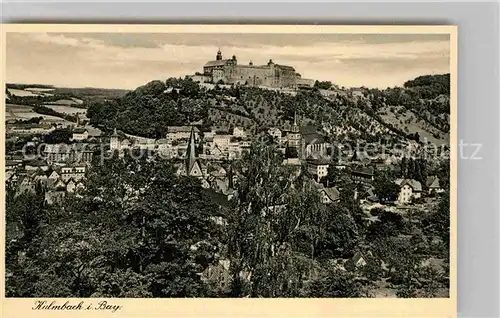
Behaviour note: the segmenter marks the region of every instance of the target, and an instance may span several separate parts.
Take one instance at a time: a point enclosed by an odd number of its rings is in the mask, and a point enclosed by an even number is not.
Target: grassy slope
[[[380,109],[378,113],[384,121],[391,124],[408,133],[418,133],[422,141],[425,137],[429,141],[435,144],[449,144],[449,133],[445,133],[423,121],[418,119],[416,115],[402,106],[387,107],[387,106]],[[440,136],[438,138],[434,137],[434,133]],[[390,111],[394,108],[394,112]]]

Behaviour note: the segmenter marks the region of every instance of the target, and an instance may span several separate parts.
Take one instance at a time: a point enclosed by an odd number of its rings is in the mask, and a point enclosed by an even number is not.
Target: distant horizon
[[[168,78],[162,80],[158,79],[153,79],[145,83],[134,88],[105,87],[87,86],[78,87],[74,86],[66,86],[58,85],[43,83],[33,83],[11,82],[5,84],[7,85],[21,85],[37,87],[38,86],[50,86],[55,88],[78,89],[97,89],[120,90],[125,90],[132,91],[153,81],[161,81],[165,82]],[[391,86],[388,88],[400,87],[404,87],[404,83],[406,82],[422,76],[432,76],[447,75],[451,73],[439,73],[437,74],[425,74],[419,75],[413,78],[411,78],[405,81],[400,85]],[[332,82],[331,83],[340,87],[344,87],[346,89],[353,89],[360,88],[364,87],[368,89],[376,89],[383,90],[389,87],[382,88],[376,87],[369,87],[365,85],[361,86],[342,86]],[[225,85],[231,85],[230,83]]]
[[[160,33],[7,33],[6,83],[53,85],[57,87],[72,88],[84,87],[132,90],[151,81],[182,77],[200,72],[207,61],[215,59],[216,52],[220,48],[225,58],[236,55],[240,65],[252,61],[256,64],[265,64],[270,58],[278,64],[290,65],[305,78],[321,81],[329,81],[341,87],[352,88],[362,87],[384,89],[388,87],[403,86],[404,82],[420,76],[450,73],[450,37],[443,34],[243,34]]]

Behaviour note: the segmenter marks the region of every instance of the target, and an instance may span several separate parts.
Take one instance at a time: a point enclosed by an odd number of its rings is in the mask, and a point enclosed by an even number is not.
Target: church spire
[[[192,126],[188,144],[186,160],[186,172],[189,176],[191,170],[195,164],[197,158],[195,140],[195,135],[194,126]]]
[[[222,60],[222,53],[219,47],[216,57],[216,60]]]

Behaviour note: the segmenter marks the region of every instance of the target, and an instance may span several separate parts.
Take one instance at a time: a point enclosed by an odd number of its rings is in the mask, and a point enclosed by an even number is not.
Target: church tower
[[[189,176],[202,177],[202,172],[201,167],[198,160],[198,157],[196,149],[195,138],[194,125],[191,129],[186,156],[185,163],[186,175]]]
[[[293,125],[289,134],[288,142],[290,147],[293,147],[299,150],[300,141],[301,137],[300,134],[300,130],[299,126],[297,122],[297,116],[295,112],[294,114],[294,121]]]
[[[222,53],[220,49],[219,49],[216,56],[216,60],[222,60]]]
[[[113,133],[110,138],[110,148],[113,152],[113,150],[118,150],[120,149],[120,145],[119,136],[117,132],[116,128],[115,128]]]

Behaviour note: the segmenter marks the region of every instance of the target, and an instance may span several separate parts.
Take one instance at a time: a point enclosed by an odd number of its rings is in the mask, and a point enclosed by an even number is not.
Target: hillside
[[[102,103],[91,103],[87,114],[92,124],[110,129],[117,128],[133,135],[155,138],[163,138],[168,125],[182,125],[202,120],[206,128],[214,123],[224,127],[241,126],[254,133],[272,126],[280,126],[292,120],[295,113],[299,116],[303,125],[310,123],[323,128],[333,140],[348,142],[363,140],[371,142],[392,137],[394,141],[414,138],[415,133],[431,142],[438,143],[447,142],[449,127],[449,91],[443,83],[445,76],[432,76],[407,82],[403,88],[392,88],[384,90],[360,89],[361,94],[354,94],[352,90],[332,89],[331,94],[317,90],[299,91],[294,95],[272,90],[245,86],[204,88],[188,79],[170,79],[165,82],[153,81],[130,92],[120,98]]]

